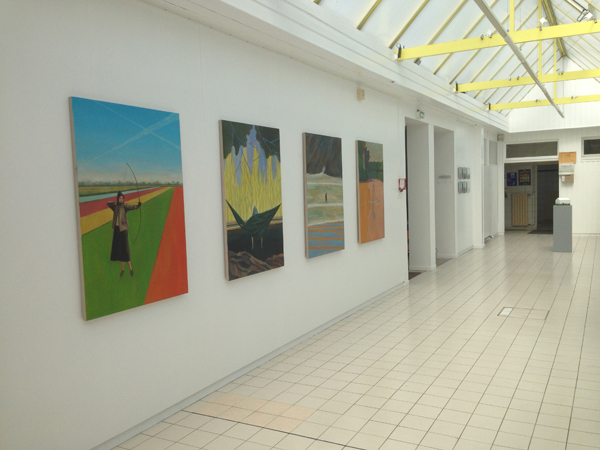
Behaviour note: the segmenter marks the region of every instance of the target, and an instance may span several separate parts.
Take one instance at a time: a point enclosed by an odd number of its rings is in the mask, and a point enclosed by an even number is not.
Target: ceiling
[[[303,0],[315,4],[348,22],[354,27],[376,39],[386,48],[397,48],[398,43],[405,48],[409,48],[472,38],[480,38],[498,33],[473,0]],[[500,47],[484,48],[409,60],[398,61],[398,64],[418,64],[451,85],[494,80],[512,79],[527,76],[526,70],[507,44]],[[570,24],[595,17],[600,18],[600,0],[585,2],[581,0],[514,0],[514,31],[535,29],[540,26],[539,17],[544,17],[552,25]],[[583,70],[600,69],[600,32],[556,39],[556,57],[559,69],[568,58]],[[485,104],[499,104],[520,102],[536,85],[530,85],[473,90],[464,93]],[[510,0],[485,0],[505,29],[509,28]],[[541,45],[543,74],[554,74],[554,40],[543,40]],[[530,66],[539,74],[539,42],[528,42],[518,45]],[[507,116],[512,109],[505,109],[501,113]],[[591,14],[584,18],[588,10]]]

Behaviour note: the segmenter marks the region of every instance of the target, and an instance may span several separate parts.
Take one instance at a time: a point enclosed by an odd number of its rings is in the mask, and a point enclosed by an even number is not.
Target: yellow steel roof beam
[[[446,21],[443,25],[429,42],[429,45],[434,43],[441,34],[460,11],[464,6],[467,2],[469,0],[463,0],[461,4],[457,7],[453,13]]]
[[[503,49],[504,48],[500,48],[488,61],[474,77],[472,78],[471,82],[472,82],[480,76],[483,71],[487,69],[487,68],[496,58]],[[521,25],[521,26],[529,20],[531,16],[536,12],[533,9],[529,16],[525,19]],[[455,81],[458,76],[453,79],[453,83]],[[507,60],[508,61],[504,63],[502,67],[509,61]],[[495,75],[490,78],[494,78],[496,74],[493,74]],[[512,59],[513,55],[508,59]]]
[[[500,34],[494,34],[489,37],[485,36],[416,47],[402,49],[399,60],[405,60],[458,52],[503,46],[508,44]],[[592,21],[553,26],[542,28],[542,31],[538,28],[507,33],[515,44],[567,37],[598,33],[600,32],[600,24]]]
[[[512,71],[509,76],[510,77],[512,78],[516,71],[517,72],[522,67],[521,63],[517,61],[517,65]],[[494,90],[487,98],[483,103],[485,104],[489,103],[489,100],[497,93],[498,89],[494,89]],[[500,99],[504,98],[509,93],[511,92],[511,89],[507,89],[504,93]],[[532,48],[532,49],[526,56],[526,58],[529,58],[533,53],[535,49],[536,48]],[[524,77],[527,73],[526,71],[520,75],[516,75],[519,77]],[[512,58],[507,61],[511,62],[510,61],[514,62],[514,58]]]
[[[415,13],[396,37],[394,40],[389,46],[390,49],[394,48],[394,47],[407,30],[412,24],[414,21],[429,2],[431,0],[424,0],[424,2],[423,2]]]
[[[363,27],[376,9],[380,4],[382,0],[377,0],[366,15],[361,21],[357,28],[358,30],[362,30]]]
[[[548,21],[551,26],[554,26],[558,24],[557,18],[553,10],[552,5],[549,0],[542,0],[542,3],[546,12]],[[567,54],[562,39],[557,39],[558,46],[562,56],[566,56]]]
[[[463,39],[466,39],[475,29],[481,22],[485,17],[486,16],[482,14],[481,16],[475,23],[471,28],[463,37]],[[441,69],[448,61],[451,58],[452,54],[449,54],[444,60],[437,68],[434,72],[434,75],[438,75],[437,74]],[[493,8],[499,0],[494,0],[490,7]]]
[[[489,110],[493,111],[533,107],[546,106],[552,106],[548,100],[535,100],[533,101],[529,101],[510,103],[498,104],[490,105]],[[573,104],[600,101],[600,95],[587,95],[585,96],[580,96],[566,97],[554,99],[555,104]]]
[[[535,84],[534,80],[530,77],[524,76],[515,78],[471,83],[459,84],[457,92],[466,92],[490,89],[507,88]],[[583,79],[595,78],[600,77],[600,69],[594,69],[590,70],[567,72],[560,74],[555,73],[537,76],[542,83],[568,81]]]

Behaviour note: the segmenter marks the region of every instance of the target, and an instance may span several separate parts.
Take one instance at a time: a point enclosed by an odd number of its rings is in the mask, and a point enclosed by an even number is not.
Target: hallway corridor
[[[528,235],[523,232],[509,232],[488,241],[485,249],[473,250],[409,281],[410,285],[362,309],[117,447],[138,450],[333,450],[352,449],[375,450],[498,450],[502,449],[543,450],[579,450],[600,449],[600,237],[573,236],[573,253],[552,253],[552,235]],[[506,317],[499,315],[505,307],[512,308]]]

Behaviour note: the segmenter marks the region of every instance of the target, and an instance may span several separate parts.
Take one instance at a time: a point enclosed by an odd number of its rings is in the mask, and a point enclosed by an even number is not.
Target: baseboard
[[[444,254],[438,253],[437,256],[438,259],[454,259],[458,256],[455,254]]]
[[[436,269],[436,266],[410,266],[409,269],[409,271],[432,271]]]
[[[485,244],[481,244],[483,245],[473,245],[473,247],[471,248],[476,249],[484,249],[486,247]]]
[[[582,236],[580,237],[593,236],[591,237],[599,236],[600,234],[600,233],[573,233],[573,236]]]
[[[409,281],[406,280],[399,284],[355,307],[337,317],[310,331],[262,357],[196,393],[126,431],[95,447],[90,450],[110,450],[139,434],[149,428],[201,399],[261,365],[283,353],[289,349],[305,341],[329,327],[371,304],[409,285]]]
[[[463,255],[472,250],[473,250],[474,246],[470,246],[459,252],[457,257],[459,257]],[[484,246],[481,248],[485,248],[485,243]]]

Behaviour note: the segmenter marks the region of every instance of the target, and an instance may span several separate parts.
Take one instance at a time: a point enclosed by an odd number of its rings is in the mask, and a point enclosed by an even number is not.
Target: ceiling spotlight
[[[422,61],[421,58],[417,58],[414,62],[416,65],[420,65]]]
[[[580,14],[577,19],[577,22],[581,22],[593,20],[595,18],[594,17],[590,10],[584,9],[583,10]]]
[[[539,28],[541,32],[542,28],[550,24],[549,23],[548,20],[544,17],[542,17],[539,21],[540,25]]]

